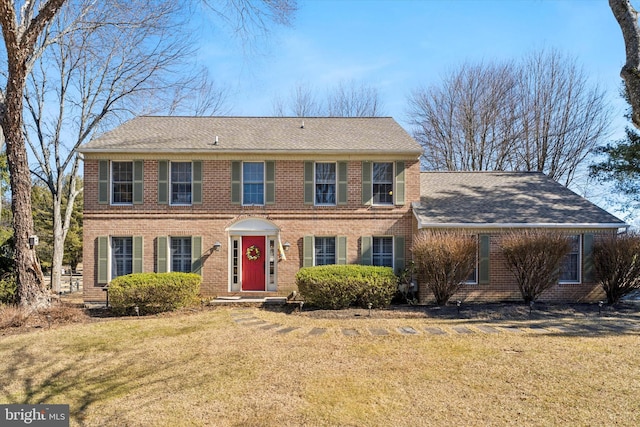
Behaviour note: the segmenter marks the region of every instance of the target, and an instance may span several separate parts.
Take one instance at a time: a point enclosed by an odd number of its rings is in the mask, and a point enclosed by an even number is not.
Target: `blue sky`
[[[618,97],[620,84],[619,71],[624,61],[624,47],[621,32],[605,0],[302,0],[292,27],[275,29],[266,45],[260,45],[258,52],[243,53],[239,42],[228,39],[222,31],[203,29],[200,61],[207,65],[215,81],[231,86],[230,104],[234,115],[273,115],[273,99],[278,95],[286,98],[297,83],[303,83],[313,87],[322,99],[326,91],[340,82],[352,80],[376,87],[383,103],[385,115],[393,116],[401,124],[405,125],[407,98],[413,89],[439,83],[443,76],[463,62],[519,59],[526,53],[544,48],[553,48],[574,56],[592,82],[606,89],[620,116],[625,105]],[[622,135],[626,121],[621,118],[614,128],[614,133]]]

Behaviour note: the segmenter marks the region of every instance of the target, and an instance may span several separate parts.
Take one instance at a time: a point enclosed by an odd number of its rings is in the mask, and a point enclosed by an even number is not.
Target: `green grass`
[[[457,334],[404,336],[393,332],[383,338],[363,333],[373,326],[393,331],[401,325],[423,330],[425,326],[438,326],[448,331],[460,321],[425,319],[318,319],[250,309],[246,313],[271,323],[300,328],[286,335],[233,321],[232,308],[160,317],[128,318],[37,330],[23,334],[0,337],[0,403],[69,403],[74,426],[207,426],[325,426],[516,425],[638,425],[640,421],[640,361],[637,356],[638,329],[621,334],[570,335],[546,333]],[[362,332],[358,337],[343,336],[341,328],[355,328]],[[324,335],[307,336],[313,327],[328,328]]]

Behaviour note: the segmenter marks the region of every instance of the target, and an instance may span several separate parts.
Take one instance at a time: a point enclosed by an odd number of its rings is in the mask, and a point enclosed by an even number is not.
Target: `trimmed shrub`
[[[5,274],[0,280],[0,304],[14,304],[16,301],[17,285],[15,276],[12,274]]]
[[[611,236],[595,243],[593,249],[593,265],[598,280],[606,294],[608,303],[615,304],[624,296],[633,291],[640,288],[640,235],[632,233],[615,236]]]
[[[456,231],[425,231],[416,236],[412,248],[418,278],[423,281],[433,293],[438,305],[445,305],[452,296],[456,293],[463,282],[468,278],[475,268],[478,249],[478,242],[475,236]]]
[[[296,275],[296,281],[299,291],[305,302],[313,306],[324,309],[340,309],[355,305],[367,308],[369,303],[376,308],[388,306],[396,292],[397,286],[397,279],[391,267],[382,267],[355,265],[328,265],[324,266],[307,267],[300,269]]]
[[[526,303],[535,302],[541,293],[559,283],[560,269],[564,258],[572,248],[568,236],[559,232],[540,230],[525,230],[508,233],[504,236],[501,245],[507,268],[514,274],[522,296]]]
[[[190,273],[174,273],[138,273],[118,277],[111,282],[108,289],[109,297],[109,303],[113,312],[117,314],[133,314],[134,307],[138,306],[140,314],[150,314],[171,311],[187,306],[197,304],[201,280],[201,275]]]

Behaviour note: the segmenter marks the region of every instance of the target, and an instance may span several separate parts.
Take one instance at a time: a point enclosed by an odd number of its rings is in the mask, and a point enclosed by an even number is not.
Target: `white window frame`
[[[333,265],[337,264],[337,250],[338,252],[337,244],[337,240],[336,236],[314,236],[313,240],[313,264],[314,266],[321,265]],[[317,250],[316,245],[317,239],[333,239],[334,245],[334,259],[333,263],[329,264],[318,264],[317,261]]]
[[[169,162],[169,204],[175,206],[191,206],[193,203],[193,162],[186,161],[182,162]],[[190,187],[189,193],[190,197],[190,201],[187,203],[174,202],[173,179],[173,164],[190,164],[191,168],[189,181]],[[179,184],[184,184],[183,182]]]
[[[577,238],[577,276],[577,280],[559,280],[559,284],[581,284],[582,282],[582,248],[583,236],[580,234],[573,234],[568,237],[573,237]],[[567,256],[571,255],[576,253],[572,250]],[[564,265],[564,259],[561,264]]]
[[[193,247],[192,246],[192,236],[169,236],[169,241],[167,247],[169,252],[168,263],[168,271],[175,272],[185,272],[190,273],[192,268]],[[173,242],[178,239],[188,241],[190,250],[189,256],[187,260],[189,268],[185,271],[179,270],[174,269],[174,261],[175,255],[173,249]],[[184,262],[184,256],[185,255],[181,254],[181,261]]]
[[[473,272],[473,280],[468,280],[468,278],[463,281],[462,283],[466,285],[476,285],[480,282],[478,281],[479,265],[479,261],[480,255],[479,257],[480,249],[480,240],[479,235],[478,235],[471,236],[476,239],[477,245],[476,255],[475,260],[475,264]]]
[[[242,273],[242,264],[243,256],[242,258],[241,236],[230,236],[230,247],[229,256],[230,258],[229,263],[230,267],[229,272],[230,277],[229,280],[229,292],[237,292],[241,290]]]
[[[111,161],[109,167],[109,199],[111,205],[120,206],[129,206],[133,205],[134,195],[134,182],[135,166],[133,161],[128,160],[116,161]],[[126,163],[130,164],[131,168],[131,179],[130,183],[131,189],[131,202],[116,202],[114,199],[115,194],[114,187],[114,165],[117,163]],[[126,181],[117,181],[119,182],[126,183]]]
[[[394,193],[395,187],[395,162],[372,162],[371,167],[371,201],[372,205],[377,206],[393,206],[395,201],[395,197]],[[376,197],[376,193],[374,190],[376,184],[375,177],[375,164],[391,164],[391,202],[387,203],[382,203],[374,201]],[[387,182],[383,184],[388,184]]]
[[[395,236],[372,236],[371,245],[371,265],[376,266],[375,262],[376,252],[374,251],[375,247],[375,239],[391,239],[391,263],[390,267],[395,269],[395,247],[394,249],[395,243]],[[379,266],[385,266],[384,264]]]
[[[133,236],[109,236],[108,269],[108,276],[110,281],[117,277],[122,276],[133,273]],[[130,264],[130,272],[121,274],[114,276],[115,265],[116,259],[116,255],[114,249],[115,244],[114,243],[114,239],[129,239],[130,243],[130,251],[128,260]]]
[[[275,236],[266,236],[266,246],[268,254],[268,259],[266,265],[266,275],[265,279],[266,283],[265,291],[272,292],[277,290],[277,241]]]
[[[337,190],[338,192],[338,169],[337,162],[314,162],[314,205],[319,206],[336,206],[338,197]],[[318,176],[317,175],[317,164],[332,164],[334,168],[334,179],[333,183],[334,191],[333,196],[334,194],[334,203],[318,203],[317,200],[318,193],[317,190],[318,181],[317,180]]]
[[[265,206],[266,196],[266,165],[264,161],[250,161],[244,162],[244,160],[241,164],[241,190],[242,206]],[[246,164],[262,164],[262,203],[245,203],[245,172],[244,165]]]

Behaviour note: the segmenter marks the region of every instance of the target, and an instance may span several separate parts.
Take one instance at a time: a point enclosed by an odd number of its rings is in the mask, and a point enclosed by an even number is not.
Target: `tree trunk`
[[[15,72],[9,74],[15,76],[7,82],[4,110],[1,118],[7,150],[7,158],[10,174],[10,182],[12,194],[12,205],[15,247],[15,265],[18,285],[17,294],[17,299],[20,305],[34,309],[50,306],[50,297],[44,283],[44,279],[34,247],[29,246],[29,238],[33,233],[33,222],[31,204],[31,182],[26,150],[21,127],[21,116],[23,104],[23,91],[25,79],[20,77],[25,73]],[[19,59],[14,57],[13,65],[25,63]]]
[[[640,128],[640,28],[638,24],[638,12],[634,9],[629,0],[609,0],[610,7],[621,29],[625,44],[626,56],[626,60],[625,64],[622,68],[620,74],[625,83],[629,103],[632,108],[632,122],[638,128]]]
[[[62,222],[61,207],[61,202],[60,197],[56,194],[53,201],[53,250],[52,259],[51,282],[51,288],[53,292],[57,294],[61,292],[62,268],[64,253],[64,243],[66,235]]]
[[[33,222],[31,204],[31,174],[29,169],[24,136],[22,132],[23,116],[23,100],[26,78],[29,72],[29,60],[32,56],[37,39],[47,24],[56,14],[65,0],[47,0],[36,4],[31,1],[21,2],[21,16],[19,20],[15,10],[16,5],[14,1],[0,0],[0,22],[7,58],[6,87],[4,97],[4,104],[0,106],[0,119],[7,149],[7,158],[10,174],[15,247],[15,264],[17,283],[17,297],[19,304],[32,310],[50,306],[50,297],[44,284],[44,279],[34,247],[29,246],[29,236],[33,234]],[[37,7],[38,15],[32,16]]]

